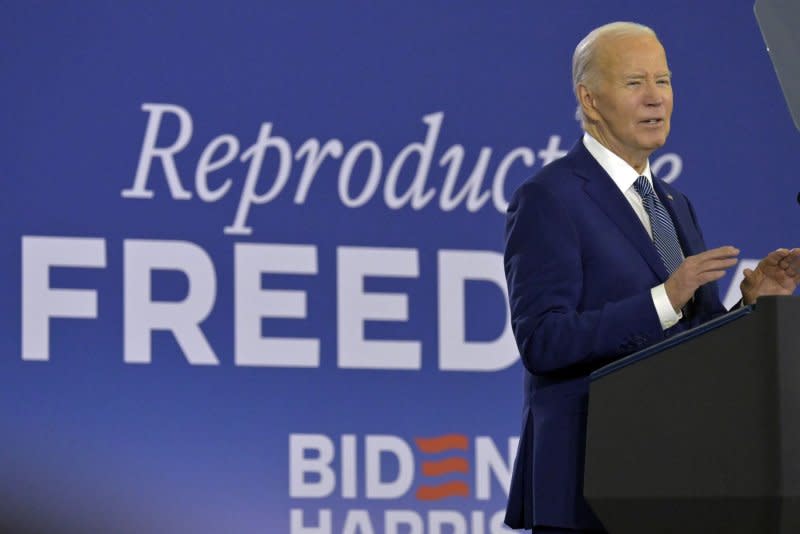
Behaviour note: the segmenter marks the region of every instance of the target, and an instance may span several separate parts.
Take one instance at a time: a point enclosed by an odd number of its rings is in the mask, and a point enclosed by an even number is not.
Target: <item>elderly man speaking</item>
[[[725,313],[715,282],[736,264],[739,251],[731,245],[707,250],[692,205],[683,194],[652,176],[648,157],[668,139],[673,101],[671,78],[664,49],[652,29],[635,23],[616,22],[595,29],[578,44],[573,57],[573,86],[585,135],[566,156],[545,167],[516,191],[508,208],[505,261],[513,329],[526,373],[522,438],[513,473],[506,523],[513,528],[532,528],[534,533],[569,532],[603,532],[603,527],[587,505],[582,492],[589,373],[598,367]],[[779,249],[765,257],[754,270],[746,270],[741,287],[744,305],[752,303],[761,295],[793,293],[800,281],[800,249]]]

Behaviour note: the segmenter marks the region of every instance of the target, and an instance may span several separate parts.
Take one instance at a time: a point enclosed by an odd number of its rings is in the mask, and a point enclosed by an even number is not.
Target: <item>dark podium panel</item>
[[[800,534],[800,297],[772,297],[759,299],[757,307],[743,309],[605,367],[591,375],[584,492],[588,502],[611,534],[700,533]]]

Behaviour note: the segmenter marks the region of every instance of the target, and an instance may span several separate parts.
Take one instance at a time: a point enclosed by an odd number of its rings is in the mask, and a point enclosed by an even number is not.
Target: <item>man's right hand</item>
[[[676,313],[680,311],[692,297],[696,290],[704,284],[715,281],[723,277],[727,269],[736,265],[739,250],[732,246],[725,246],[712,249],[693,256],[687,257],[665,282],[665,290]]]

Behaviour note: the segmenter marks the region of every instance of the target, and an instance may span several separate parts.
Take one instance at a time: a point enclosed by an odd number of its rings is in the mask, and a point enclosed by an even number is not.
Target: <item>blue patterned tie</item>
[[[643,176],[639,176],[634,185],[635,189],[642,199],[644,207],[649,216],[654,244],[669,274],[675,271],[684,259],[673,222],[668,212],[655,193],[650,182]]]

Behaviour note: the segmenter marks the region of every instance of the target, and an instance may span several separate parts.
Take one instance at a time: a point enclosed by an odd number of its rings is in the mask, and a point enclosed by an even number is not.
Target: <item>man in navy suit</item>
[[[728,246],[707,250],[692,206],[683,194],[651,175],[648,157],[668,139],[673,101],[671,77],[663,47],[651,29],[634,23],[613,23],[594,30],[577,46],[573,59],[573,85],[585,134],[567,155],[545,167],[516,191],[508,208],[505,261],[513,330],[525,369],[525,402],[520,445],[513,473],[506,523],[513,528],[532,528],[534,533],[563,532],[603,532],[603,527],[585,502],[582,491],[589,373],[603,365],[726,312],[719,299],[715,281],[737,262],[738,249]],[[741,286],[744,304],[751,304],[759,295],[793,293],[800,279],[800,249],[779,249],[763,259],[755,270],[747,270]]]

